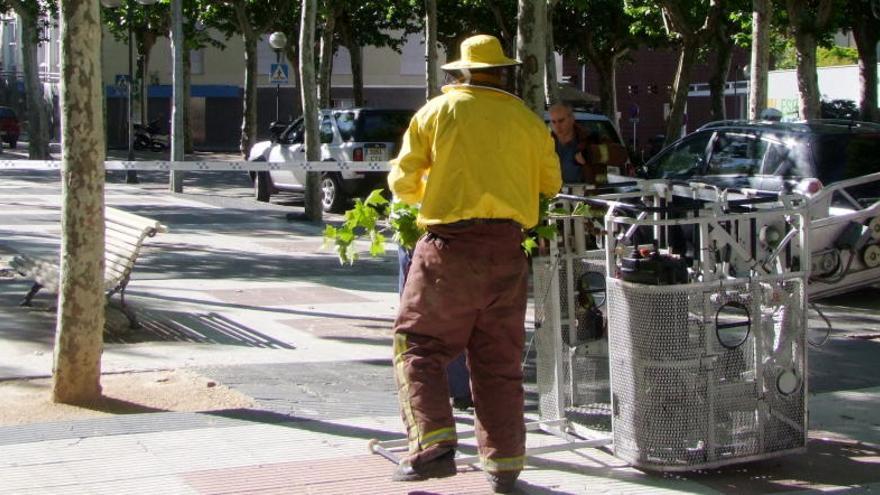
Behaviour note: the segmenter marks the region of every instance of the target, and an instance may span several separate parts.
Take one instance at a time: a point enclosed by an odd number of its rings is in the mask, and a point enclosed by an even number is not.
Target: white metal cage
[[[610,207],[596,249],[590,235],[596,233],[596,216],[560,215],[554,219],[561,236],[535,264],[536,342],[541,420],[566,420],[571,430],[588,439],[611,434],[614,454],[638,467],[663,471],[690,470],[764,458],[802,450],[806,444],[806,273],[809,257],[806,209],[798,198],[782,198],[746,208],[723,197],[709,208],[695,209],[676,215],[663,208],[670,197],[661,189],[635,191],[615,198],[601,197]],[[623,259],[645,250],[658,259],[685,258],[672,252],[670,243],[685,227],[696,244],[687,260],[688,278],[664,284],[640,283],[624,280]],[[585,306],[599,307],[607,319],[607,334],[584,330]],[[625,214],[619,199],[638,197],[646,208]],[[778,235],[766,235],[771,227]]]

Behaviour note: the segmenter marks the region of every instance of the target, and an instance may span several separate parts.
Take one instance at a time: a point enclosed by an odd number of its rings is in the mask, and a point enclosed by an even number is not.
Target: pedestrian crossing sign
[[[284,84],[288,83],[288,64],[271,64],[270,73],[270,82],[274,84]]]

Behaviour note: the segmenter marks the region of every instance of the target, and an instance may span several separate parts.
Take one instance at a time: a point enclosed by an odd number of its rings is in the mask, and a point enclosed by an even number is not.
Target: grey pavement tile
[[[164,431],[177,431],[201,428],[222,428],[240,426],[248,422],[232,417],[225,417],[219,414],[162,412],[124,415],[62,422],[42,423],[0,427],[0,445],[10,445],[57,440],[157,432]]]
[[[261,407],[269,411],[302,418],[323,419],[336,419],[366,416],[393,416],[399,414],[396,389],[390,359],[386,361],[345,361],[318,363],[293,363],[201,368],[198,372],[255,399]]]

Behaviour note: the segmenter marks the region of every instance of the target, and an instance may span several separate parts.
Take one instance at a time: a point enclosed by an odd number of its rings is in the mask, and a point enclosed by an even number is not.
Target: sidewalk
[[[462,467],[457,477],[412,484],[390,483],[392,463],[367,451],[367,440],[402,437],[390,363],[390,329],[396,310],[396,258],[363,259],[353,267],[340,267],[333,252],[320,249],[322,226],[287,220],[287,214],[299,210],[287,201],[268,205],[252,202],[247,178],[208,174],[188,176],[184,195],[170,195],[160,174],[143,173],[141,185],[107,184],[107,204],[160,220],[170,231],[148,240],[127,293],[145,328],[116,338],[104,349],[104,373],[187,368],[255,399],[253,408],[191,413],[163,411],[60,422],[0,427],[0,494],[481,494],[490,492],[480,470]],[[876,371],[877,341],[869,337],[880,332],[877,293],[833,300],[822,309],[831,317],[845,323],[825,348],[811,353],[811,441],[808,453],[703,472],[669,475],[639,472],[598,448],[530,457],[518,494],[650,493],[794,493],[810,491],[863,492],[880,489],[880,379]],[[5,172],[0,180],[0,264],[12,251],[52,250],[59,232],[57,175]],[[51,375],[54,320],[52,311],[26,310],[15,305],[30,285],[24,280],[0,276],[0,380]],[[550,436],[529,434],[530,447],[559,441]],[[458,415],[460,430],[472,427],[472,415]],[[51,307],[52,299],[41,293],[35,300],[38,306]]]

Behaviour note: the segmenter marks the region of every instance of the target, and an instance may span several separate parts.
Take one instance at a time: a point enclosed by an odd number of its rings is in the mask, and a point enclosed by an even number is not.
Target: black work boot
[[[520,473],[519,471],[503,471],[501,472],[486,472],[486,476],[492,488],[494,493],[503,494],[508,494],[514,492],[516,481]]]
[[[454,476],[457,472],[455,461],[455,450],[449,450],[434,459],[414,465],[407,460],[401,461],[392,476],[392,481],[422,481],[431,478],[442,478]]]

